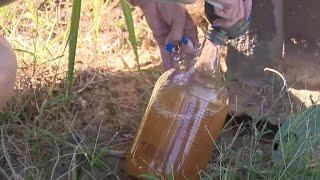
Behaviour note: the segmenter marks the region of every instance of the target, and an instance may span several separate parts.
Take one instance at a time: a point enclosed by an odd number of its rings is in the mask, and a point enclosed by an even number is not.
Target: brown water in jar
[[[169,76],[170,72],[166,73],[157,82],[146,112],[131,149],[128,153],[126,168],[126,173],[131,176],[137,177],[141,174],[152,174],[164,179],[171,177],[178,180],[183,179],[200,179],[200,172],[206,168],[214,147],[214,142],[218,137],[224,125],[228,109],[228,98],[224,88],[219,90],[205,88],[199,85],[195,84],[187,86],[165,85]]]

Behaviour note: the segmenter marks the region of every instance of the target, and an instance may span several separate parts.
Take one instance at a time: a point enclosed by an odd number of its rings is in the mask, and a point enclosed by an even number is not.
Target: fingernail
[[[187,45],[189,40],[190,39],[186,36],[184,36],[183,35],[182,40],[183,45]]]
[[[168,42],[170,43],[167,43],[165,48],[167,52],[172,53],[174,48],[174,46],[173,42]]]

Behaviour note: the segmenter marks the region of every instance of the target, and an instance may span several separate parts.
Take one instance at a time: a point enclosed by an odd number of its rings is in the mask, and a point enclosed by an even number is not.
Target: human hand
[[[197,28],[192,19],[190,15],[185,9],[183,5],[179,3],[169,2],[165,2],[149,0],[134,0],[133,4],[141,8],[143,12],[149,26],[152,31],[153,31],[153,35],[159,46],[164,68],[166,70],[172,68],[179,69],[179,63],[175,60],[172,52],[175,45],[180,44],[185,47],[182,48],[183,53],[187,55],[185,58],[186,60],[186,67],[188,68],[193,65],[193,56],[190,47],[192,47],[199,44]]]
[[[7,5],[10,3],[14,2],[15,1],[17,0],[1,0],[0,3],[0,7]]]
[[[213,26],[218,27],[228,28],[235,24],[240,20],[243,19],[250,20],[250,17],[252,5],[252,0],[206,0],[209,4],[213,4],[217,3],[221,5],[222,5],[223,8],[214,7],[214,13],[220,18],[216,19],[213,23]]]

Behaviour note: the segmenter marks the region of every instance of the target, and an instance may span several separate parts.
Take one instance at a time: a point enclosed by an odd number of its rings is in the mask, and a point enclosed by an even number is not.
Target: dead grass
[[[75,95],[71,102],[65,102],[65,82],[67,66],[67,54],[66,47],[71,5],[71,1],[29,1],[19,1],[0,10],[1,34],[7,38],[13,46],[18,57],[19,65],[15,95],[4,113],[0,115],[2,131],[1,166],[2,177],[53,179],[65,179],[69,177],[112,177],[116,178],[120,168],[111,163],[115,158],[111,159],[108,164],[100,160],[117,150],[126,150],[138,125],[152,88],[153,84],[160,72],[155,69],[160,61],[154,42],[146,25],[141,19],[141,12],[136,11],[134,16],[139,27],[137,30],[139,39],[144,39],[140,44],[140,53],[143,69],[150,68],[140,74],[132,71],[135,67],[134,55],[127,40],[127,35],[121,9],[116,1],[106,1],[101,5],[101,1],[84,1],[81,20],[76,68],[76,77],[74,89]],[[94,172],[97,165],[99,170],[98,175]]]

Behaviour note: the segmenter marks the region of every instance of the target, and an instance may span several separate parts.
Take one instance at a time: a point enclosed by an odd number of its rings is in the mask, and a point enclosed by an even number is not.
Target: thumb
[[[166,42],[180,42],[184,34],[184,28],[186,20],[186,18],[185,13],[181,14],[177,14],[173,16],[172,21],[171,28],[169,33],[166,39]]]
[[[182,39],[184,32],[184,28],[186,21],[186,11],[183,5],[178,3],[159,2],[158,6],[160,15],[169,27],[169,32],[166,38],[166,44],[170,42],[174,42],[172,43],[178,42]]]
[[[247,20],[250,16],[252,8],[252,0],[244,0],[244,9],[245,17]]]
[[[195,53],[195,51],[193,43],[187,36],[183,36],[181,42],[182,40],[182,48],[184,53],[188,55],[194,55]]]
[[[182,41],[182,48],[183,52],[185,55],[185,66],[187,70],[191,68],[195,63],[195,57],[196,51],[192,41],[186,36],[183,36]]]
[[[226,28],[231,27],[234,23],[233,21],[227,20],[223,18],[219,18],[214,21],[212,26],[215,28],[215,27],[219,27]]]

